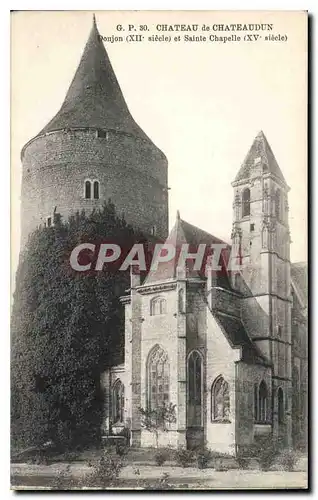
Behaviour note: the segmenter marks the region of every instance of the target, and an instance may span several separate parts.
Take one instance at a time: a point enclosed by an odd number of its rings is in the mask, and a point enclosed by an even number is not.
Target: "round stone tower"
[[[124,215],[127,222],[147,233],[155,234],[159,237],[166,238],[168,231],[168,208],[167,159],[140,128],[131,116],[96,25],[94,17],[92,29],[77,70],[60,110],[42,131],[22,148],[21,157],[23,169],[22,180],[21,213],[21,243],[24,244],[29,233],[41,224],[51,225],[54,221],[54,212],[61,214],[64,220],[77,211],[89,213],[111,199],[119,216]]]

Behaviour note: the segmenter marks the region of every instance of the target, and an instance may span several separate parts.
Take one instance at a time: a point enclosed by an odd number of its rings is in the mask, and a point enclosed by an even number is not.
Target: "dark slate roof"
[[[297,288],[298,293],[300,293],[301,297],[306,304],[308,296],[308,269],[307,262],[301,262],[297,263],[291,263],[291,277],[294,283]]]
[[[269,172],[273,174],[280,179],[286,184],[284,177],[267,140],[263,131],[260,131],[255,138],[253,143],[247,155],[244,160],[236,177],[234,182],[249,178],[252,172],[254,164],[255,159],[260,157],[263,165],[263,169],[265,168],[267,172]]]
[[[148,137],[133,119],[129,111],[105,48],[99,34],[94,17],[93,25],[80,62],[61,108],[51,121],[41,131],[38,135],[66,128],[93,128],[120,131],[140,138],[152,143]]]
[[[246,331],[244,325],[240,319],[218,311],[213,311],[213,315],[216,319],[232,345],[238,347],[242,347],[242,361],[254,363],[261,363],[269,366],[270,362],[261,352],[253,342]]]
[[[196,252],[199,244],[203,243],[209,246],[212,244],[227,244],[227,249],[222,253],[221,258],[223,263],[222,267],[222,271],[218,272],[216,277],[217,281],[217,285],[231,290],[230,282],[226,268],[226,259],[229,255],[230,251],[230,247],[226,242],[181,219],[178,211],[176,222],[169,235],[165,243],[174,245],[176,249],[176,256],[168,262],[159,264],[157,270],[150,271],[144,283],[145,284],[162,281],[168,279],[172,279],[176,277],[178,261],[182,244],[189,244],[189,252]],[[201,271],[192,270],[191,261],[187,261],[186,278],[203,278],[205,274]]]

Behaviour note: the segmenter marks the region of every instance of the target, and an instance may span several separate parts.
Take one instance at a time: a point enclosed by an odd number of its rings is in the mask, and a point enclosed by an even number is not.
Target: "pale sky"
[[[104,36],[121,35],[116,30],[117,24],[149,25],[147,36],[160,33],[155,30],[156,24],[169,24],[274,23],[274,34],[288,35],[288,42],[261,41],[257,43],[176,42],[172,43],[105,43],[106,48],[132,116],[145,132],[168,158],[170,228],[174,223],[176,211],[180,210],[182,218],[223,239],[230,241],[232,218],[233,189],[231,185],[257,133],[263,129],[291,191],[289,195],[289,218],[292,240],[291,261],[307,260],[307,27],[305,13],[283,12],[197,12],[97,11],[96,16],[99,33]],[[91,28],[93,14],[88,11],[75,12],[30,11],[12,13],[12,112],[11,116],[12,200],[12,272],[16,268],[19,250],[20,219],[21,147],[47,124],[60,107],[76,69]],[[180,33],[168,33],[173,36]]]

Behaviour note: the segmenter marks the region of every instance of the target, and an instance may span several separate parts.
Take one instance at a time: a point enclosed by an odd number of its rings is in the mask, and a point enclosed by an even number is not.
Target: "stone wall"
[[[106,138],[98,138],[94,129],[60,131],[37,137],[26,146],[22,156],[23,163],[21,224],[22,230],[22,245],[27,235],[39,225],[45,223],[48,216],[52,216],[54,208],[66,219],[69,215],[82,210],[89,213],[95,208],[99,208],[111,198],[119,216],[124,215],[127,222],[150,234],[154,228],[157,235],[163,238],[167,235],[168,225],[167,160],[160,151],[141,139],[121,133],[107,132]],[[100,200],[87,200],[84,196],[84,182],[88,179],[100,181]]]

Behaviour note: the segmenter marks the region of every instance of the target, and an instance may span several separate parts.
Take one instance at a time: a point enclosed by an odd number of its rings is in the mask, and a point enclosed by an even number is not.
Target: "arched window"
[[[164,298],[160,297],[156,297],[152,299],[150,303],[150,315],[155,316],[153,315],[158,315],[165,314],[166,312],[166,302]]]
[[[267,403],[268,393],[266,384],[263,380],[260,384],[258,394],[258,421],[263,423],[267,421]]]
[[[222,376],[220,376],[212,383],[211,394],[211,417],[212,421],[229,421],[230,411],[230,407],[229,386]]]
[[[95,180],[93,185],[94,199],[99,199],[99,181]]]
[[[188,419],[188,426],[193,427],[200,427],[202,424],[202,377],[202,359],[201,355],[198,351],[194,351],[189,355],[188,362],[188,413],[187,411]]]
[[[91,182],[90,180],[86,180],[85,183],[85,199],[91,199]]]
[[[281,425],[284,421],[284,397],[282,388],[278,388],[277,394],[278,412],[278,421]]]
[[[148,364],[147,368],[148,374],[148,394],[147,396],[148,406],[150,410],[155,410],[169,402],[169,366],[167,353],[158,345],[156,345],[149,354],[148,359]]]
[[[254,386],[254,421],[257,422],[258,420],[258,386],[256,383]]]
[[[112,415],[113,421],[114,423],[119,422],[123,422],[124,420],[124,409],[125,405],[124,390],[124,386],[120,380],[118,379],[114,384],[112,394]]]
[[[242,199],[242,217],[244,217],[250,215],[250,189],[246,188],[243,192]]]
[[[277,219],[280,219],[281,207],[281,200],[280,191],[278,188],[275,194],[274,202],[275,206],[275,215]]]
[[[185,300],[184,289],[180,289],[178,295],[178,308],[180,313],[185,313]]]

